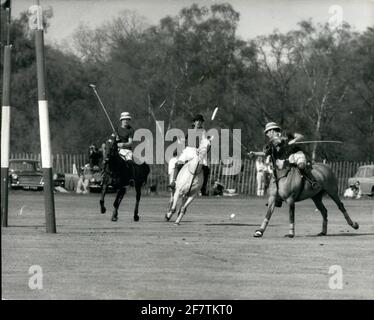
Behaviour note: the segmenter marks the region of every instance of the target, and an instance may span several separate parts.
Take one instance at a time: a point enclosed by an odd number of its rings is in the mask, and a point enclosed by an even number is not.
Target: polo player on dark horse
[[[138,221],[139,219],[138,211],[141,194],[141,187],[146,183],[150,170],[149,165],[144,162],[140,164],[134,162],[132,148],[134,130],[129,124],[131,117],[128,112],[123,112],[120,117],[121,125],[117,130],[117,133],[113,133],[111,137],[107,142],[106,151],[106,156],[104,162],[102,191],[100,201],[101,213],[105,213],[106,209],[104,205],[104,197],[110,184],[117,190],[117,195],[113,204],[114,208],[111,220],[116,222],[118,219],[118,208],[126,192],[126,187],[131,186],[135,187],[136,193],[136,202],[134,212],[134,221]]]

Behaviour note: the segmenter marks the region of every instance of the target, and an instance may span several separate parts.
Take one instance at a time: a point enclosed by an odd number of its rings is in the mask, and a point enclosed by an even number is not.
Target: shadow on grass
[[[364,236],[370,236],[370,235],[374,236],[374,233],[338,233],[334,234],[328,234],[324,236],[319,236],[318,234],[314,235],[306,235],[305,237],[319,238],[328,237],[347,237]]]
[[[246,226],[257,227],[260,225],[258,224],[252,224],[236,223],[210,223],[208,224],[203,224],[206,226]],[[274,224],[273,226],[275,226]]]

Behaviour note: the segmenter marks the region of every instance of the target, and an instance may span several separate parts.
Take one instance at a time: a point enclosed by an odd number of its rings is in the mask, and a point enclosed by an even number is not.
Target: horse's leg
[[[339,197],[337,192],[328,192],[329,195],[337,205],[339,209],[343,214],[345,219],[350,226],[355,229],[357,229],[359,228],[359,224],[357,222],[353,222],[350,217]]]
[[[182,204],[180,212],[175,222],[175,224],[179,225],[181,220],[186,212],[187,208],[191,202],[192,202],[195,197],[195,195],[193,196],[188,197],[186,201]]]
[[[174,213],[175,213],[177,204],[179,197],[179,190],[175,190],[173,196],[173,201],[171,207],[167,213],[166,213],[165,218],[168,222]]]
[[[141,196],[141,187],[138,185],[136,185],[136,202],[134,212],[134,221],[139,221],[138,208],[139,210],[139,204]]]
[[[289,233],[285,235],[285,237],[292,238],[295,236],[295,203],[293,199],[289,200],[287,200],[287,202],[289,206]]]
[[[108,187],[108,186],[105,182],[102,187],[101,195],[100,200],[100,206],[101,212],[103,215],[106,211],[106,208],[104,204],[104,201],[105,197]]]
[[[172,207],[173,203],[173,198],[174,194],[173,191],[171,191],[170,196],[169,204],[168,211],[170,211]]]
[[[114,202],[113,204],[114,208],[111,220],[113,221],[117,221],[118,219],[118,209],[121,202],[123,198],[126,193],[126,187],[120,187],[118,191]]]
[[[315,204],[317,208],[320,212],[322,216],[323,220],[322,225],[322,230],[318,235],[318,236],[322,236],[327,235],[328,217],[328,212],[322,201],[323,196],[323,192],[321,192],[311,198]]]
[[[265,217],[259,229],[255,231],[254,236],[255,237],[262,237],[264,232],[265,232],[267,226],[274,211],[275,205],[276,195],[273,195],[269,197],[268,204],[268,209]]]

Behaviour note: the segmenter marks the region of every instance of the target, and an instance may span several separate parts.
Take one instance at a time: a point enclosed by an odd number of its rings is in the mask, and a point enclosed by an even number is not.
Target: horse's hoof
[[[294,238],[295,235],[293,234],[287,234],[283,237],[292,238]]]
[[[104,207],[105,208],[101,208],[101,214],[107,213],[106,212],[106,208]]]
[[[118,218],[113,216],[111,219],[111,221],[115,222],[119,219]]]
[[[180,223],[179,222],[175,222],[174,225],[180,225]]]
[[[139,221],[139,216],[138,215],[134,215],[134,221],[137,221],[135,222]]]
[[[170,221],[170,217],[167,216],[167,214],[165,214],[165,221]]]
[[[359,224],[356,222],[354,222],[352,226],[352,228],[357,229],[355,230],[359,229]]]
[[[254,237],[262,237],[263,235],[263,231],[261,230],[256,230],[253,236]]]
[[[328,234],[325,232],[321,232],[316,235],[318,236],[325,236]]]

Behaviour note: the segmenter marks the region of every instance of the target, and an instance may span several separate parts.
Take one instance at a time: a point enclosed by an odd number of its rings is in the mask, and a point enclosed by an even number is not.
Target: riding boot
[[[134,187],[135,183],[135,171],[134,164],[132,160],[128,160],[127,163],[129,167],[130,171],[129,184],[131,187]]]
[[[177,163],[175,166],[173,177],[172,181],[168,187],[169,187],[173,190],[175,189],[176,183],[176,179],[179,173],[179,172],[183,166],[185,164],[181,163]]]
[[[208,176],[209,178],[210,168],[208,166],[204,166],[202,167],[203,173],[203,178],[204,176],[203,183],[201,190],[201,194],[204,196],[208,196],[207,190]]]
[[[311,185],[311,186],[313,190],[316,186],[317,188],[318,183],[315,179],[311,172],[311,170],[307,167],[305,168],[299,168],[301,174]]]

